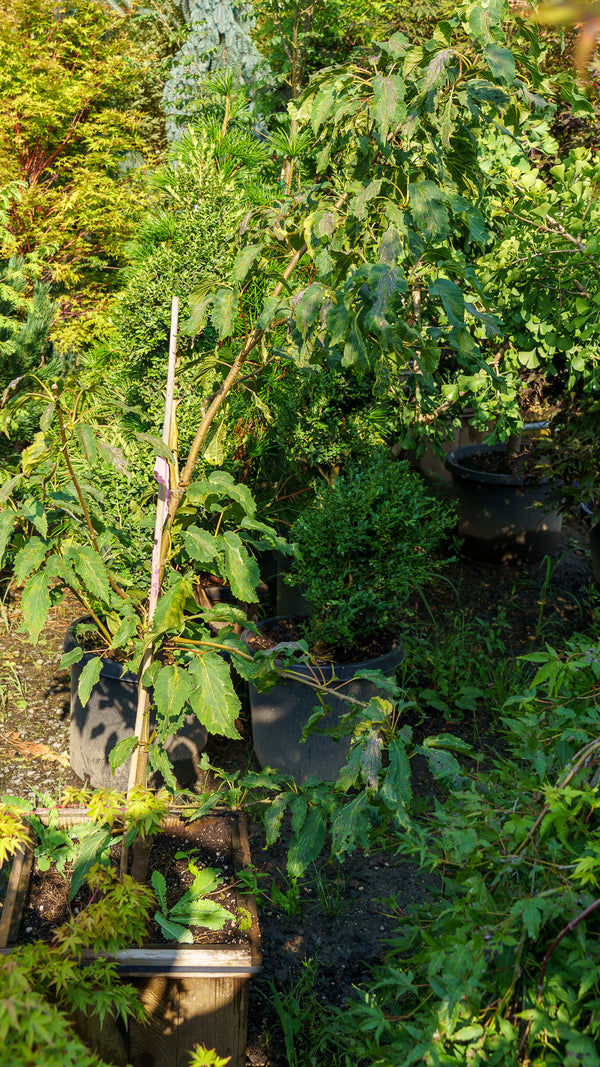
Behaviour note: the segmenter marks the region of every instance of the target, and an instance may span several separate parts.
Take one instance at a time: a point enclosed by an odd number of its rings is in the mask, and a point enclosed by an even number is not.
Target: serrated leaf
[[[382,798],[388,807],[393,810],[397,808],[399,800],[403,805],[408,805],[412,798],[411,775],[410,762],[404,744],[401,739],[394,739],[388,746],[389,763],[386,772],[385,779],[380,791]]]
[[[167,754],[160,744],[151,744],[149,750],[149,761],[151,769],[161,774],[164,780],[165,786],[173,793],[177,792],[179,787]]]
[[[225,444],[227,437],[227,424],[224,419],[218,426],[212,428],[206,439],[203,451],[203,458],[209,465],[218,466],[222,464],[226,455]]]
[[[517,918],[521,919],[528,935],[534,940],[538,935],[541,923],[542,913],[538,903],[533,899],[522,899],[515,902],[510,909],[510,914]]]
[[[24,582],[33,572],[38,570],[45,560],[48,549],[47,543],[43,540],[37,537],[30,537],[25,544],[18,552],[15,557],[14,564],[14,575],[18,583]]]
[[[122,739],[111,749],[108,756],[111,769],[113,773],[129,759],[134,750],[137,746],[138,742],[138,738],[134,735]]]
[[[99,679],[102,668],[102,661],[100,657],[93,656],[84,666],[81,672],[78,685],[78,695],[82,705],[85,706],[90,698],[91,692]]]
[[[332,838],[332,851],[339,858],[353,851],[358,847],[367,847],[371,822],[367,809],[369,805],[367,794],[363,792],[342,807],[338,813],[331,828]]]
[[[401,78],[397,76],[390,76],[376,75],[372,82],[374,98],[372,116],[376,124],[378,133],[382,141],[386,140],[390,127],[396,124],[397,120],[398,105],[404,94],[404,84]]]
[[[149,444],[157,456],[168,460],[170,464],[175,464],[175,458],[171,449],[160,438],[148,433],[137,431],[133,431],[136,439],[141,442]]]
[[[156,870],[152,872],[151,879],[151,884],[161,908],[165,911],[167,907],[166,892],[167,890],[165,876],[160,872]]]
[[[167,918],[158,910],[153,916],[160,927],[165,940],[176,940],[180,943],[193,944],[193,937],[190,931],[186,927]]]
[[[59,665],[60,669],[69,669],[74,663],[79,662],[85,653],[82,647],[74,647],[70,652],[63,654]]]
[[[260,580],[260,575],[258,565],[254,557],[249,554],[239,536],[234,531],[227,531],[222,537],[222,544],[225,552],[226,566],[226,572],[234,597],[246,602],[254,602],[258,599],[256,590]]]
[[[229,668],[224,659],[215,652],[208,652],[193,659],[188,669],[196,682],[197,687],[190,695],[190,703],[200,722],[209,732],[237,739],[241,738],[234,724],[241,710],[241,704],[234,690]]]
[[[23,475],[19,474],[10,479],[0,487],[0,503],[3,503],[8,500],[15,488],[20,484],[23,479]]]
[[[84,423],[78,423],[75,428],[76,435],[87,459],[91,463],[95,463],[97,456],[97,449],[95,436],[91,427]]]
[[[445,206],[441,201],[442,193],[436,184],[430,181],[423,181],[416,184],[410,182],[408,187],[411,211],[416,226],[426,238],[432,238],[440,240],[449,235],[449,223],[448,212]]]
[[[317,283],[313,283],[304,291],[294,310],[294,320],[303,337],[305,337],[309,329],[313,324],[318,316],[320,310],[325,296],[325,292],[324,287]]]
[[[50,606],[49,580],[45,572],[39,572],[30,579],[24,587],[21,600],[21,605],[25,629],[29,634],[33,643],[36,643],[40,633],[45,624]]]
[[[163,721],[160,735],[164,740],[165,729],[168,735],[174,729],[172,720],[178,719],[188,701],[195,682],[186,669],[174,664],[168,664],[161,668],[154,684],[154,700],[158,714]]]
[[[216,902],[211,900],[203,899],[195,899],[186,893],[183,898],[172,907],[170,914],[171,918],[184,922],[189,925],[200,926],[212,930],[220,930],[226,922],[231,921],[233,917],[232,913]]]
[[[318,858],[327,840],[327,821],[322,809],[318,807],[311,807],[304,821],[301,831],[293,837],[288,851],[287,868],[290,876],[301,876],[309,865]]]
[[[5,510],[0,513],[0,565],[1,567],[14,528],[16,523],[16,517],[12,511]]]
[[[22,511],[23,517],[29,521],[36,529],[44,540],[47,536],[48,528],[48,520],[43,506],[40,501],[29,501],[22,506]]]
[[[199,563],[203,564],[207,564],[213,561],[218,555],[218,545],[214,535],[199,527],[194,525],[185,530],[182,536],[186,552],[190,558]]]
[[[271,845],[278,839],[283,816],[291,799],[291,793],[279,793],[269,804],[264,816],[266,839],[267,848]]]
[[[101,557],[93,547],[84,545],[85,546],[73,546],[65,555],[66,559],[72,561],[73,567],[80,578],[85,589],[95,597],[105,601],[110,600],[111,591],[108,577],[108,573]]]
[[[171,630],[181,630],[184,625],[184,607],[188,598],[193,595],[192,585],[190,579],[180,579],[158,601],[153,621],[155,633],[160,633]]]
[[[491,43],[486,46],[483,53],[486,61],[492,74],[508,85],[512,85],[515,79],[515,60],[513,54],[506,48],[496,43]]]
[[[429,288],[430,295],[433,297],[439,296],[449,321],[451,325],[461,327],[464,323],[465,302],[463,292],[458,284],[449,279],[443,278],[438,278],[430,283]]]
[[[233,264],[231,274],[232,280],[237,283],[244,282],[249,271],[254,262],[259,258],[262,252],[262,245],[249,245],[244,248],[241,251],[236,257]]]
[[[81,839],[74,866],[67,900],[72,901],[79,889],[83,884],[90,869],[99,859],[102,852],[111,840],[112,834],[105,826],[96,824],[88,829]]]
[[[213,295],[211,317],[219,338],[219,340],[224,340],[232,335],[234,331],[235,317],[237,313],[238,297],[238,293],[236,289],[228,288],[221,288]]]

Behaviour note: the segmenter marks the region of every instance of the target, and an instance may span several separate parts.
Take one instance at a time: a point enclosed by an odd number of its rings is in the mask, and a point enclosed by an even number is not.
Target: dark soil
[[[280,1031],[272,1005],[272,984],[282,993],[303,973],[302,960],[318,960],[317,995],[322,1001],[340,1005],[355,994],[354,986],[368,979],[370,966],[381,960],[402,911],[427,898],[433,884],[402,857],[386,854],[356,855],[343,864],[322,869],[320,890],[309,878],[295,886],[286,878],[286,840],[265,850],[262,827],[255,825],[251,832],[251,851],[258,879],[264,966],[261,976],[251,982],[247,1067],[281,1067],[286,1063]],[[410,630],[435,644],[458,619],[467,621],[484,639],[492,629],[505,651],[498,654],[498,671],[506,658],[523,655],[550,640],[557,647],[574,632],[591,628],[596,594],[592,588],[588,529],[582,522],[565,523],[559,549],[553,559],[501,565],[458,557],[447,568],[442,579],[407,606],[414,612]],[[66,625],[79,613],[73,604],[56,610],[35,649],[20,630],[21,620],[18,595],[10,590],[4,602],[4,627],[0,616],[0,794],[57,798],[64,786],[80,784],[68,766],[69,680],[58,668]],[[431,734],[450,729],[473,743],[486,759],[498,746],[494,725],[483,712],[456,724],[433,710],[419,728]],[[229,771],[253,766],[250,724],[245,713],[238,722],[242,741],[212,737],[207,748],[211,763]],[[424,768],[415,767],[415,787],[426,802],[433,786]],[[278,907],[273,904],[269,879],[274,879],[280,891]]]
[[[538,480],[543,477],[543,470],[548,467],[549,450],[538,442],[524,444],[515,452],[510,452],[501,446],[496,447],[484,448],[466,457],[455,458],[455,462],[461,467],[471,470],[491,474],[499,474],[530,482]]]
[[[165,877],[167,905],[170,909],[192,885],[194,876],[189,867],[188,858],[200,869],[215,869],[221,877],[222,885],[209,896],[232,913],[232,920],[221,929],[214,931],[194,926],[190,928],[195,944],[234,944],[243,939],[235,921],[238,905],[230,819],[218,816],[209,816],[181,827],[173,827],[148,841],[149,852],[142,846],[140,859],[150,875],[156,870]],[[86,883],[69,903],[67,898],[74,865],[68,863],[59,871],[54,866],[46,871],[40,870],[37,861],[33,868],[28,896],[25,903],[20,939],[24,944],[38,939],[50,940],[53,929],[75,917],[89,903],[91,895]],[[146,943],[162,942],[162,934],[157,922],[148,927]],[[117,843],[109,850],[113,866],[118,867],[120,860],[120,847]],[[136,850],[130,850],[130,871]]]
[[[246,642],[253,651],[262,650],[272,651],[280,645],[290,645],[306,638],[306,616],[289,616],[273,619],[260,625],[260,633],[247,633],[245,637]],[[394,634],[384,631],[374,635],[368,640],[349,649],[321,650],[317,653],[311,648],[311,654],[315,661],[321,665],[361,663],[380,657],[391,651],[398,642],[398,633]]]

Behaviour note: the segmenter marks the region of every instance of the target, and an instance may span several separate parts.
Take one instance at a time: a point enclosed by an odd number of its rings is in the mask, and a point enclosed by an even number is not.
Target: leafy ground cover
[[[514,691],[520,669],[531,674],[532,666],[514,659],[544,647],[546,640],[563,647],[574,631],[587,631],[593,623],[594,595],[590,581],[587,530],[581,523],[567,523],[556,558],[505,567],[457,559],[429,594],[427,603],[415,601],[416,616],[406,639],[408,654],[403,682],[417,703],[411,714],[416,736],[448,732],[473,745],[478,755],[475,767],[490,767],[506,744],[495,712]],[[252,986],[247,1064],[261,1067],[324,1062],[310,1058],[308,1022],[325,1004],[341,1008],[348,998],[356,999],[355,987],[369,980],[370,968],[383,963],[401,916],[434,893],[440,879],[394,849],[367,854],[360,850],[341,864],[320,862],[295,879],[286,870],[287,835],[266,849],[264,829],[256,819],[251,842],[255,870],[252,885],[258,895],[265,963],[263,974]],[[33,650],[20,630],[19,601],[10,591],[5,595],[0,644],[3,659],[0,680],[0,793],[56,796],[63,786],[78,783],[68,765],[68,677],[58,669],[63,635],[70,616],[68,603],[53,613],[37,647]],[[209,744],[210,763],[227,779],[253,765],[249,722],[242,716],[240,741],[214,737]],[[412,766],[417,809],[429,806],[440,790],[420,758]],[[216,784],[214,772],[206,772],[213,781],[199,781],[198,789]]]

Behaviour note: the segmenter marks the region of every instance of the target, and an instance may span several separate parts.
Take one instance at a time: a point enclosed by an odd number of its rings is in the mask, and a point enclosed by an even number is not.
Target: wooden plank
[[[196,1045],[204,1045],[209,1049],[215,1049],[221,1058],[231,1057],[230,1067],[245,1067],[246,1056],[248,1000],[248,979],[236,978],[215,978],[208,982],[195,979],[182,980],[180,984],[178,1041],[177,1056],[174,1067],[188,1067],[190,1054]]]
[[[24,846],[14,857],[5,899],[0,920],[0,948],[5,949],[7,945],[14,943],[18,937],[22,913],[29,886],[29,879],[33,863],[33,850],[31,846]]]
[[[83,962],[89,962],[101,955],[116,960],[119,972],[123,975],[168,975],[172,974],[195,976],[247,976],[259,972],[260,966],[253,965],[249,945],[197,945],[186,947],[165,945],[160,945],[120,950],[116,954],[85,952],[82,956]]]
[[[129,1024],[129,1050],[128,1063],[133,1067],[175,1067],[177,1052],[177,1030],[179,1015],[179,981],[160,976],[143,979],[135,979],[130,983],[137,988],[138,993],[148,1012],[148,1022],[141,1024],[132,1019]]]
[[[236,813],[237,817],[233,822],[232,831],[232,841],[234,853],[234,865],[236,870],[249,868],[251,864],[251,858],[248,835],[247,818],[244,812]],[[253,968],[260,969],[262,963],[261,940],[260,930],[256,900],[254,896],[242,896],[238,894],[237,904],[238,908],[244,908],[251,914],[252,924],[248,934]],[[256,969],[251,972],[256,974]]]

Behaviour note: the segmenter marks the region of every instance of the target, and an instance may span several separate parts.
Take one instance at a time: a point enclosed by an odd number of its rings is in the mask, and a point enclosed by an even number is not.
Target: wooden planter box
[[[261,964],[260,935],[254,897],[238,896],[237,906],[249,910],[253,923],[242,944],[220,944],[184,945],[162,942],[120,951],[115,956],[119,973],[136,987],[148,1013],[149,1020],[144,1026],[131,1019],[127,1028],[105,1019],[101,1029],[97,1019],[79,1016],[72,1021],[82,1039],[101,1057],[117,1067],[188,1067],[190,1053],[197,1044],[213,1049],[222,1057],[230,1056],[230,1067],[245,1067],[249,977],[259,972]],[[9,954],[18,941],[23,909],[27,898],[33,865],[33,851],[27,848],[15,857],[0,921],[0,953]],[[250,864],[246,818],[241,812],[205,815],[202,821],[213,819],[225,820],[230,844],[229,858],[236,871]],[[68,828],[88,818],[80,809],[64,809],[59,818],[60,828]],[[175,816],[165,821],[165,829],[175,826],[180,820]]]

